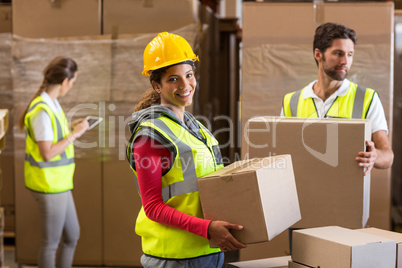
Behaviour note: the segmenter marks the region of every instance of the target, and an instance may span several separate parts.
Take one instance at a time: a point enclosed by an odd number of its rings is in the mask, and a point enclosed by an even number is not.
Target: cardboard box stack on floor
[[[244,161],[239,161],[201,178],[197,180],[204,217],[211,220],[222,220],[241,225],[245,228],[241,230],[233,230],[232,233],[234,237],[242,243],[249,244],[263,242],[271,240],[282,232],[286,230],[300,219],[300,212],[296,189],[292,163],[290,155],[279,155],[275,157],[260,158],[251,159]],[[216,247],[211,240],[211,246]]]
[[[337,226],[327,226],[323,227],[312,228],[294,231],[292,237],[292,262],[298,263],[309,267],[344,268],[363,268],[371,267],[394,268],[396,264],[396,241],[382,237]]]

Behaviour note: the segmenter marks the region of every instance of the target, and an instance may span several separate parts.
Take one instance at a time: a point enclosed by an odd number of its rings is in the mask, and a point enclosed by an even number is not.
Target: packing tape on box
[[[258,163],[263,159],[261,158],[255,158],[248,160],[244,160],[239,166],[235,168],[225,172],[221,174],[221,179],[225,181],[230,181],[233,173],[235,173],[240,170],[250,166],[254,164]]]

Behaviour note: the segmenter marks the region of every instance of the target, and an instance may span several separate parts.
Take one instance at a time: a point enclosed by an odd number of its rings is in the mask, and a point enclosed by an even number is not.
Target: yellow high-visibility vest
[[[186,214],[197,217],[203,218],[198,189],[196,179],[223,167],[218,142],[208,130],[197,121],[199,125],[199,130],[204,138],[203,140],[198,138],[172,119],[166,116],[159,117],[142,122],[131,137],[129,145],[127,148],[127,156],[135,176],[136,182],[138,187],[137,176],[133,154],[133,146],[138,133],[141,130],[148,129],[160,136],[166,146],[174,151],[174,159],[171,167],[167,173],[162,175],[162,194],[163,200],[167,205],[176,209]],[[143,207],[142,207],[137,218],[136,227],[136,233],[142,237],[142,248],[144,253],[150,255],[163,258],[171,258],[176,259],[196,257],[213,253],[220,252],[220,248],[210,248],[208,239],[180,229],[162,224],[151,220],[146,216]],[[146,134],[138,134],[142,135],[150,136]]]
[[[351,82],[347,93],[343,96],[338,96],[324,117],[327,118],[346,118],[365,119],[375,94],[377,94],[377,92],[369,88],[364,88],[356,84]],[[313,99],[311,98],[303,99],[303,93],[306,87],[301,90],[286,94],[283,100],[283,111],[285,116],[290,117],[308,117],[317,118],[318,116],[317,110]]]
[[[26,136],[26,150],[24,167],[25,181],[26,187],[31,190],[44,193],[55,193],[62,192],[73,189],[73,176],[75,168],[74,155],[74,149],[73,144],[70,144],[63,153],[54,157],[47,162],[43,158],[39,150],[39,148],[34,136],[30,118],[43,110],[48,114],[51,120],[54,136],[53,145],[70,134],[67,119],[63,111],[60,112],[60,114],[53,112],[42,97],[39,96],[32,101],[25,116]]]

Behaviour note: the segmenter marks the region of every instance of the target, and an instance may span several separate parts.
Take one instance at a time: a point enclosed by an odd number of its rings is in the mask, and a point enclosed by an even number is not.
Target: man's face
[[[352,40],[348,39],[334,39],[331,47],[327,48],[324,54],[320,52],[321,56],[321,60],[318,60],[321,67],[325,74],[333,80],[342,81],[347,77],[348,73],[353,61],[354,49],[354,44]]]

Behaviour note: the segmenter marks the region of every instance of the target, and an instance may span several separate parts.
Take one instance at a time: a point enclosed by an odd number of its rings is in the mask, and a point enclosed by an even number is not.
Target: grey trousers
[[[186,259],[167,259],[159,258],[147,255],[142,255],[140,260],[143,267],[148,268],[221,268],[224,263],[224,253],[220,252],[194,258]]]
[[[68,192],[49,194],[32,192],[33,195],[38,204],[39,208],[40,226],[42,235],[38,258],[38,268],[53,268],[57,266],[59,268],[70,268],[72,265],[76,245],[80,235],[80,228],[76,212],[76,209],[71,191],[66,191]],[[56,253],[60,243],[60,246],[60,247],[56,265]]]

